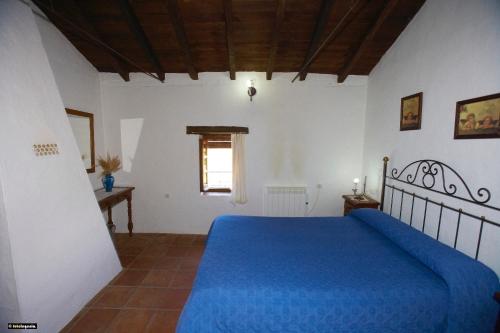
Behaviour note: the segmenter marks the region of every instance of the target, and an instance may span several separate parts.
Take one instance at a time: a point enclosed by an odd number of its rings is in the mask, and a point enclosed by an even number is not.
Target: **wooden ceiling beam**
[[[170,20],[175,32],[177,40],[182,50],[184,57],[184,61],[188,71],[190,77],[194,80],[198,80],[198,73],[195,68],[192,54],[187,38],[185,31],[183,22],[179,8],[176,0],[167,0],[168,11]]]
[[[276,53],[277,53],[280,34],[281,28],[284,21],[285,14],[286,0],[278,0],[276,12],[276,16],[274,28],[272,35],[271,45],[271,49],[268,61],[266,75],[266,80],[271,80],[276,58]]]
[[[347,27],[356,17],[359,13],[371,0],[357,0],[348,10],[338,23],[334,27],[324,40],[313,51],[311,56],[307,58],[298,73],[291,82],[294,82],[302,73],[307,73],[310,66],[325,47],[334,42],[337,37],[344,32]]]
[[[165,79],[165,72],[152,47],[143,29],[128,0],[118,0],[118,3],[124,17],[131,31],[135,37],[137,41],[141,46],[153,67],[159,79],[163,82]]]
[[[236,76],[235,61],[235,54],[233,38],[233,33],[232,10],[232,0],[223,0],[224,4],[225,21],[226,39],[228,54],[228,59],[230,78],[231,80],[235,80]]]
[[[63,1],[59,1],[56,3],[57,7],[64,8],[65,11],[69,11],[74,20],[80,24],[82,29],[83,29],[93,36],[97,40],[104,44],[108,44],[105,40],[98,32],[93,24],[92,24],[83,10],[74,0],[65,0]],[[107,60],[108,60],[117,73],[121,76],[124,81],[130,81],[129,71],[126,68],[126,64],[118,57],[107,49],[105,48],[100,48],[106,55]],[[43,6],[38,6],[53,23],[57,18],[52,15],[52,13],[47,10]]]
[[[275,48],[271,49],[277,9],[279,0],[217,0],[211,1],[177,0],[179,16],[182,20],[190,49],[196,72],[226,71],[227,78],[239,78],[237,71],[261,71],[267,74],[271,50],[276,60],[269,73],[275,79],[274,72],[295,70],[293,81],[309,77],[308,73],[329,73],[336,81],[352,74],[367,75],[426,0],[400,1],[369,42],[362,42],[390,0],[299,0],[295,2],[287,1],[284,18]],[[110,1],[60,0],[30,0],[41,8],[54,23],[88,60],[100,71],[119,72],[125,80],[131,72],[142,72],[159,80],[156,71],[128,25],[116,0]],[[160,62],[165,71],[189,74],[188,66],[169,15],[168,0],[155,0],[149,5],[142,6],[147,0],[128,0]],[[79,6],[94,29],[87,28],[88,24],[82,24],[69,2],[74,2]],[[352,15],[351,11],[357,7],[359,1],[366,4],[349,24]],[[95,29],[101,34],[99,39],[95,37]],[[153,32],[156,23],[161,31]],[[126,46],[133,43],[133,49]],[[203,52],[199,53],[200,44]],[[293,29],[288,26],[293,23]]]
[[[399,0],[388,0],[385,5],[383,9],[378,16],[374,24],[373,24],[351,56],[349,57],[347,62],[344,66],[337,78],[337,82],[340,83],[344,82],[347,77],[348,77],[349,73],[354,67],[361,57],[369,43],[380,29],[383,24],[389,16],[398,3]]]
[[[310,43],[302,66],[306,65],[306,62],[312,55],[317,48],[320,42],[326,26],[330,17],[333,6],[336,0],[323,0],[320,7],[319,13]],[[300,81],[305,80],[307,75],[307,71],[305,71],[300,74]]]

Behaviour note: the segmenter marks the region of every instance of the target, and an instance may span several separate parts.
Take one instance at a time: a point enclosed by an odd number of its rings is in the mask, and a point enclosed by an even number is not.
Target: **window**
[[[204,193],[217,192],[224,192],[228,193],[232,192],[235,197],[234,203],[242,203],[246,202],[244,156],[244,134],[249,134],[249,127],[229,126],[186,126],[186,134],[193,134],[199,136],[199,174],[200,192]],[[231,137],[234,133],[235,147],[232,146]],[[233,170],[235,178],[234,188],[232,188],[233,174]],[[233,152],[235,157],[234,171],[233,168]]]
[[[200,136],[199,146],[200,144],[200,191],[204,193],[207,192],[231,192],[232,180],[232,157],[231,134],[204,134]]]

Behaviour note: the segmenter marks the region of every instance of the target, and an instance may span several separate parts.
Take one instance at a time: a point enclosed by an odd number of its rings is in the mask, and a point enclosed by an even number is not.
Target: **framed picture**
[[[500,93],[481,97],[457,102],[456,107],[456,111],[454,137],[456,139],[498,138],[500,138]]]
[[[411,130],[416,130],[421,128],[422,108],[423,97],[423,93],[421,92],[416,94],[404,97],[401,100],[400,131]]]

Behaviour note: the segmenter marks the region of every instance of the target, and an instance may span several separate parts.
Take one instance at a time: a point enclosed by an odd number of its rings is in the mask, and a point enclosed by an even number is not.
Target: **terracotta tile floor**
[[[125,234],[115,234],[115,244],[124,270],[91,300],[82,310],[61,332],[68,333],[96,332],[110,333],[125,332],[129,333],[140,332],[153,332],[157,333],[174,332],[179,315],[191,289],[198,265],[204,250],[206,235],[147,234],[134,234],[132,238]]]

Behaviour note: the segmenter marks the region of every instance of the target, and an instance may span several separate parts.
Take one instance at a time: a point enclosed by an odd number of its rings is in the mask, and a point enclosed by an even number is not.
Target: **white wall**
[[[20,315],[19,302],[17,296],[17,291],[13,265],[10,244],[9,234],[5,209],[3,203],[3,190],[0,181],[0,268],[0,324],[4,325],[5,323],[12,322],[16,322],[20,320]]]
[[[381,178],[382,156],[390,156],[392,166],[398,167],[419,159],[431,158],[446,162],[463,174],[466,180],[475,187],[486,186],[492,191],[492,205],[500,206],[500,139],[462,140],[453,140],[456,101],[500,92],[500,2],[496,0],[471,1],[467,0],[428,0],[369,76],[364,154],[364,172],[368,175],[370,192],[378,194]],[[399,132],[400,107],[400,97],[423,91],[423,107],[422,130]],[[500,220],[499,214],[492,211],[470,207],[464,202],[455,204],[493,219]],[[473,242],[465,242],[466,253],[473,253]],[[495,255],[494,265],[500,273],[500,259]],[[477,229],[472,228],[470,241],[477,237]],[[491,237],[493,231],[486,229],[486,238]],[[456,217],[449,217],[454,220],[451,225],[454,229]],[[497,246],[490,249],[497,254]],[[446,200],[442,197],[437,197],[439,201]]]
[[[192,81],[185,75],[168,74],[167,83],[162,84],[140,75],[133,76],[130,83],[125,83],[115,75],[101,74],[102,103],[106,141],[111,152],[121,154],[123,142],[127,152],[136,134],[126,126],[121,134],[121,122],[125,120],[142,127],[137,144],[136,153],[130,172],[122,171],[116,175],[117,183],[135,185],[133,208],[137,232],[154,232],[206,233],[214,217],[221,214],[262,214],[263,189],[266,184],[307,185],[313,203],[318,183],[323,186],[318,204],[312,215],[338,215],[343,212],[341,194],[350,192],[353,177],[359,177],[361,172],[366,86],[366,77],[353,77],[344,85],[337,85],[331,75],[309,75],[307,81],[290,84],[293,74],[275,74],[272,81],[266,81],[264,73],[238,73],[236,82],[229,80],[226,73],[202,73],[199,81]],[[247,138],[247,185],[249,201],[246,205],[234,207],[227,197],[202,197],[199,192],[198,136],[186,135],[186,125],[224,125],[249,126],[250,133]],[[122,206],[114,209],[120,232],[126,229],[126,209]],[[248,78],[256,79],[257,95],[251,103],[246,93],[246,82]]]
[[[73,317],[90,298],[116,275],[121,268],[86,174],[82,167],[80,158],[47,56],[45,52],[35,19],[30,9],[16,0],[0,0],[0,181],[2,186],[4,214],[0,214],[1,231],[8,231],[18,303],[21,321],[38,322],[41,332],[57,332]],[[37,143],[58,143],[60,154],[56,156],[36,157],[31,147]],[[12,284],[13,280],[1,281],[1,296],[5,284]],[[1,258],[3,264],[5,254],[2,250]],[[6,318],[2,312],[1,319]]]
[[[36,15],[36,21],[42,38],[42,42],[48,57],[58,89],[65,107],[94,114],[94,135],[96,156],[105,154],[105,145],[102,124],[102,116],[100,102],[101,98],[100,94],[99,75],[97,71],[54,25],[41,18]],[[96,172],[88,175],[94,189],[102,187],[99,174],[100,170],[98,167]]]

